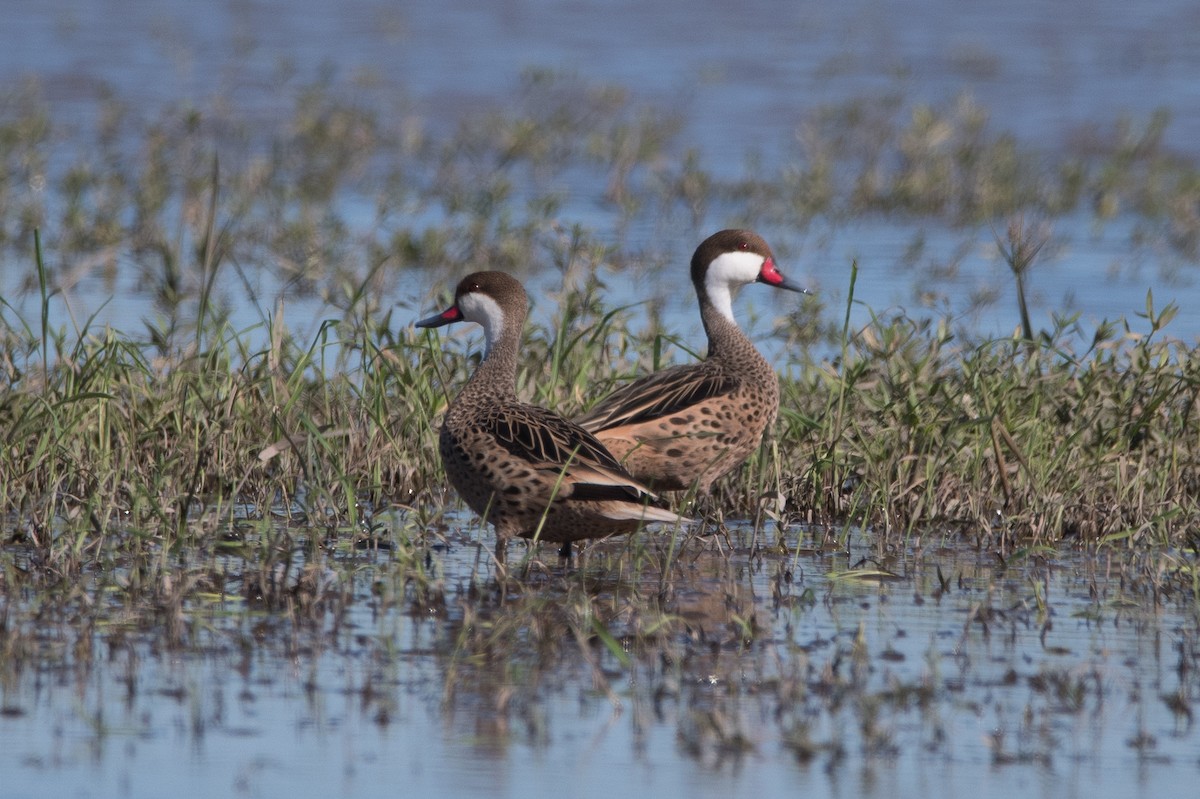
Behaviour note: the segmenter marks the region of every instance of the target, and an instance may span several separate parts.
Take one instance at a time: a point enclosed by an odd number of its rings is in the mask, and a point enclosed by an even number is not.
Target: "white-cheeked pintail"
[[[699,301],[701,317],[708,340],[708,357],[699,363],[670,367],[622,386],[575,421],[593,433],[633,476],[655,490],[685,490],[694,488],[706,494],[714,482],[742,463],[759,444],[766,429],[776,420],[779,403],[778,376],[733,319],[732,302],[740,287],[756,282],[780,289],[809,293],[780,274],[774,255],[764,239],[752,231],[730,229],[715,233],[700,244],[691,260],[691,276]]]
[[[651,490],[634,479],[589,431],[547,410],[517,400],[515,389],[521,335],[528,309],[527,295],[520,282],[503,272],[490,271],[471,274],[458,283],[453,304],[446,311],[415,323],[426,329],[468,320],[484,327],[485,356],[464,388],[449,405],[440,431],[439,450],[449,481],[470,508],[495,526],[497,557],[502,563],[509,538],[520,537],[563,543],[563,554],[570,555],[570,542],[635,531],[643,522],[684,523],[691,521],[663,508]]]

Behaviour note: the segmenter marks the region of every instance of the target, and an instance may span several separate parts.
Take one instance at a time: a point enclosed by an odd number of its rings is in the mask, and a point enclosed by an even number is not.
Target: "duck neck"
[[[512,320],[513,323],[506,323],[499,331],[485,330],[487,336],[483,361],[479,365],[463,390],[461,396],[489,397],[494,399],[515,397],[515,389],[522,320]]]
[[[705,293],[700,293],[700,306],[702,322],[708,339],[709,349],[708,358],[732,357],[732,351],[749,340],[732,317],[728,293],[721,299],[725,302],[719,305],[714,303]]]

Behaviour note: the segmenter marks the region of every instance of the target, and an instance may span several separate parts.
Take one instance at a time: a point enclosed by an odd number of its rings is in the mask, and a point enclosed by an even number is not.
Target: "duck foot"
[[[507,557],[508,541],[505,539],[498,539],[495,545],[494,554],[495,564],[498,576],[502,576],[507,574]]]

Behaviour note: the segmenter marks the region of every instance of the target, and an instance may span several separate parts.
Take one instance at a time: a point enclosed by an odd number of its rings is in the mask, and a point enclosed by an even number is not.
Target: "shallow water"
[[[0,681],[1,796],[280,795],[382,795],[598,796],[652,789],[665,795],[963,795],[1186,795],[1200,770],[1195,724],[1164,700],[1181,695],[1183,708],[1199,699],[1197,609],[1186,600],[1148,593],[1155,558],[1118,559],[1075,554],[1001,562],[987,553],[938,546],[880,556],[856,537],[848,550],[814,551],[815,531],[790,530],[785,538],[811,548],[788,554],[752,551],[750,531],[735,529],[731,539],[688,540],[671,570],[665,610],[682,621],[667,636],[635,635],[630,608],[654,605],[654,570],[613,575],[637,548],[620,541],[596,545],[569,571],[547,550],[545,571],[500,602],[497,620],[525,613],[540,596],[565,597],[564,587],[587,577],[595,613],[622,608],[605,623],[625,650],[626,663],[594,638],[580,644],[567,628],[544,639],[519,629],[506,655],[518,668],[474,663],[461,642],[465,613],[490,601],[468,590],[480,562],[476,546],[456,531],[430,551],[430,567],[445,576],[445,600],[425,607],[383,601],[394,557],[385,552],[339,556],[328,575],[348,599],[337,614],[250,610],[240,597],[189,605],[184,612],[187,644],[166,645],[162,633],[103,625],[91,635],[87,660],[73,630],[46,631],[42,657]],[[629,574],[639,574],[645,600],[623,605]],[[851,567],[887,570],[883,577],[837,577]],[[555,645],[544,655],[524,649],[534,639]]]
[[[1059,147],[1077,129],[1113,120],[1115,111],[1144,118],[1159,107],[1172,109],[1169,145],[1195,153],[1200,140],[1200,9],[1187,0],[1159,0],[1134,6],[1114,0],[1067,0],[1052,7],[1032,0],[1019,0],[1001,5],[930,0],[891,3],[857,0],[834,4],[799,3],[785,9],[768,0],[749,0],[735,8],[716,2],[659,4],[578,2],[566,6],[539,0],[517,0],[483,5],[465,0],[422,0],[400,7],[378,0],[355,0],[337,5],[224,0],[201,7],[181,0],[104,0],[87,4],[17,0],[6,5],[6,24],[0,35],[0,79],[30,73],[44,76],[56,104],[82,118],[105,86],[135,92],[151,118],[156,107],[231,93],[234,101],[267,116],[286,112],[291,100],[274,92],[281,75],[294,71],[308,81],[331,69],[346,75],[368,73],[398,92],[396,102],[414,102],[437,129],[444,129],[471,106],[502,104],[524,69],[536,67],[571,70],[592,80],[615,83],[685,114],[689,139],[700,144],[706,157],[739,169],[747,150],[774,152],[787,145],[807,109],[875,92],[909,89],[917,101],[942,102],[966,89],[1017,135]]]
[[[247,118],[274,125],[290,115],[298,87],[329,73],[358,82],[359,99],[387,112],[411,111],[434,136],[454,130],[466,114],[512,102],[524,69],[557,69],[625,88],[640,101],[680,114],[680,145],[700,152],[705,168],[729,177],[741,174],[752,152],[769,172],[794,154],[797,128],[817,107],[897,93],[909,104],[945,105],[965,91],[990,111],[994,131],[1012,131],[1026,145],[1048,152],[1067,151],[1098,128],[1106,136],[1123,115],[1142,125],[1157,108],[1171,111],[1165,145],[1194,157],[1200,150],[1200,13],[1190,0],[1159,0],[1146,4],[1104,2],[969,4],[941,0],[794,5],[787,9],[763,0],[739,4],[554,4],[533,0],[484,5],[456,0],[405,5],[363,0],[337,4],[254,2],[38,2],[9,2],[0,31],[0,81],[11,86],[22,76],[38,76],[55,116],[87,130],[109,91],[150,122],[166,107],[229,105]],[[847,226],[764,229],[795,277],[820,289],[830,313],[841,319],[851,259],[860,259],[859,300],[877,311],[899,304],[914,315],[947,313],[983,333],[1006,335],[1018,324],[1012,277],[995,256],[992,230],[950,230],[935,222],[864,219]],[[1139,244],[1127,219],[1098,226],[1082,215],[1055,221],[1055,246],[1044,254],[1030,282],[1035,326],[1049,329],[1053,312],[1083,314],[1084,338],[1099,321],[1124,316],[1136,326],[1150,288],[1159,308],[1174,300],[1184,311],[1168,331],[1187,340],[1200,334],[1200,300],[1193,262]],[[684,274],[697,233],[650,225],[623,233],[630,247],[668,253],[676,268],[635,283],[614,279],[613,304],[668,297],[667,322],[692,339],[698,328]],[[155,314],[132,274],[113,291],[96,280],[75,289],[72,308],[54,303],[55,320],[82,319],[106,301],[97,321],[121,324]],[[604,186],[566,183],[562,219],[613,236],[614,215],[596,201]],[[433,270],[404,281],[403,295],[386,299],[425,310],[434,287],[454,280]],[[257,324],[280,292],[267,281],[259,309],[238,305],[239,290],[231,285],[235,326]],[[303,336],[326,314],[312,303],[291,297],[284,311]],[[22,262],[0,271],[0,291],[25,312],[34,307],[13,295],[32,267]],[[995,304],[977,313],[968,311],[970,295],[983,290],[995,292]],[[916,264],[897,266],[917,239],[929,242]],[[756,308],[776,315],[792,308],[785,300],[758,300]],[[709,217],[702,230],[716,230],[730,220]],[[870,315],[859,306],[854,320],[861,325]],[[352,222],[354,198],[345,198]]]

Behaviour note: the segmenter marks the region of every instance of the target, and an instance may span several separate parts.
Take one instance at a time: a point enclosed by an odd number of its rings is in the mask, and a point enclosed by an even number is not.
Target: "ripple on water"
[[[476,796],[547,796],[569,783],[582,795],[643,790],[712,795],[850,790],[864,796],[889,796],[927,789],[1005,797],[1015,791],[1179,794],[1199,767],[1189,709],[1197,694],[1196,606],[1154,583],[1164,556],[1031,555],[1007,561],[957,545],[883,554],[860,540],[847,551],[819,546],[820,531],[789,530],[788,539],[806,546],[788,553],[752,551],[752,532],[735,527],[729,538],[688,539],[675,553],[661,534],[595,544],[567,571],[549,547],[539,551],[524,580],[501,592],[491,578],[490,545],[454,528],[427,552],[424,591],[413,590],[411,570],[397,568],[407,548],[336,555],[330,564],[339,601],[266,607],[236,596],[186,608],[187,633],[171,645],[159,629],[95,628],[90,662],[77,661],[78,647],[43,647],[55,658],[27,660],[24,669],[5,672],[0,753],[6,796],[77,792],[194,795],[248,791],[384,795],[398,789]]]

